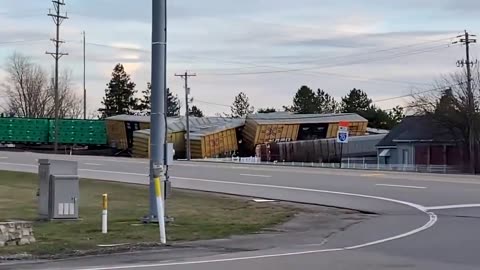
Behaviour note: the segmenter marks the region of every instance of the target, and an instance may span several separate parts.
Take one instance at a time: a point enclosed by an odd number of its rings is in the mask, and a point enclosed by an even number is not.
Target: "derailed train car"
[[[385,133],[380,135],[372,135],[351,137],[348,144],[341,144],[337,143],[336,139],[328,139],[301,141],[273,143],[269,143],[257,146],[256,153],[260,157],[262,161],[275,162],[312,162],[319,163],[323,162],[327,163],[340,161],[342,157],[359,157],[376,156],[376,145],[385,137]]]

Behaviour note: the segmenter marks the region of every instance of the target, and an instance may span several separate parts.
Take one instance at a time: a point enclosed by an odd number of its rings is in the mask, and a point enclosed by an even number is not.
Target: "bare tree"
[[[7,111],[20,117],[43,118],[54,116],[54,94],[53,79],[49,80],[48,75],[40,65],[36,64],[28,57],[17,53],[15,53],[7,59],[6,69],[8,73],[8,78],[1,86],[5,94]],[[81,100],[74,92],[72,88],[71,76],[71,72],[65,71],[59,79],[59,85],[60,117],[77,118],[82,115],[82,107]]]
[[[9,75],[7,81],[2,86],[6,95],[7,101],[7,106],[10,113],[15,113],[15,115],[29,117],[46,117],[46,110],[52,101],[47,91],[45,91],[47,84],[47,76],[40,66],[31,63],[30,58],[16,53],[7,59],[7,71]]]
[[[65,70],[59,77],[59,118],[81,118],[83,115],[83,103],[82,99],[76,94],[72,88],[71,71]],[[50,81],[50,85],[49,90],[51,97],[54,97],[54,80],[53,77]],[[54,105],[49,110],[49,116],[54,116]]]
[[[417,114],[431,116],[436,123],[447,129],[458,137],[459,141],[464,146],[465,152],[469,154],[464,160],[470,162],[469,169],[474,172],[477,158],[475,154],[475,150],[480,143],[480,70],[477,66],[472,73],[471,84],[471,88],[468,87],[468,78],[466,70],[442,77],[436,84],[438,91],[434,91],[421,94],[414,94],[414,101],[411,106]]]

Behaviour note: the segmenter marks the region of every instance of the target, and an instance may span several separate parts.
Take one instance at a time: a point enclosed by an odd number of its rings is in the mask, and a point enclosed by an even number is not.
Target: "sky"
[[[375,101],[388,100],[376,103],[380,107],[387,109],[408,103],[408,98],[389,99],[434,88],[434,81],[445,75],[458,71],[456,61],[464,58],[465,47],[450,44],[466,29],[473,34],[480,33],[480,20],[475,18],[480,7],[479,0],[298,0],[294,1],[274,0],[250,0],[236,1],[214,0],[169,0],[168,5],[168,62],[167,73],[168,87],[184,101],[183,80],[173,75],[187,71],[198,75],[189,81],[194,104],[209,115],[229,111],[229,105],[240,91],[245,92],[255,108],[271,107],[280,108],[284,105],[291,105],[294,94],[303,84],[315,89],[323,89],[339,100],[353,88],[361,88]],[[83,72],[82,30],[86,32],[86,83],[89,115],[98,109],[113,68],[118,63],[122,63],[141,92],[150,80],[151,14],[151,0],[65,0],[68,18],[61,26],[61,38],[66,40],[61,50],[70,54],[60,60],[60,69],[69,69],[73,75],[74,89],[81,95]],[[25,54],[49,71],[54,66],[53,58],[44,53],[54,49],[49,39],[54,36],[55,26],[47,14],[52,5],[51,0],[0,0],[0,84],[7,75],[4,69],[7,57],[15,52]],[[478,45],[472,45],[472,59],[478,56]]]

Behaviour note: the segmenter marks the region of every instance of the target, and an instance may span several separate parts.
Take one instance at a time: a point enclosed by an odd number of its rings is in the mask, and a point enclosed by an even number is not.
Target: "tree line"
[[[403,108],[399,106],[391,110],[384,110],[374,105],[373,102],[364,91],[354,88],[344,97],[338,102],[329,94],[325,91],[319,88],[316,92],[307,86],[302,86],[297,92],[293,98],[293,105],[289,106],[283,106],[283,111],[299,114],[323,114],[346,113],[355,113],[365,118],[369,121],[369,126],[373,128],[384,129],[391,129],[401,121],[405,117]],[[254,108],[250,106],[248,98],[242,91],[236,98],[231,108],[232,113],[231,117],[243,117],[254,112]],[[277,112],[276,108],[259,108],[256,113],[270,113]]]

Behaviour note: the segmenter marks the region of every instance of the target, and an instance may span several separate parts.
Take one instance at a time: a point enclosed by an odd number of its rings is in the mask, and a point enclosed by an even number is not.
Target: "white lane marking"
[[[421,227],[405,233],[403,234],[380,240],[368,243],[350,247],[343,248],[346,250],[349,250],[358,249],[383,243],[408,237],[409,236],[419,233],[428,229],[434,225],[438,220],[438,218],[436,214],[431,212],[426,212],[429,216],[429,220],[426,224]]]
[[[134,173],[122,172],[108,171],[102,170],[84,169],[79,169],[79,171],[93,172],[109,174],[129,175],[136,176],[142,176],[146,177],[150,175],[146,174]]]
[[[408,202],[387,198],[367,195],[339,192],[302,188],[247,183],[242,183],[203,179],[176,177],[171,177],[180,180],[205,182],[246,186],[265,187],[277,189],[282,189],[332,194],[341,195],[364,198],[368,198],[387,201],[412,207],[428,215],[429,217],[429,221],[421,227],[402,234],[379,240],[359,245],[334,249],[312,250],[308,251],[263,255],[222,259],[204,260],[185,262],[178,262],[151,264],[123,266],[98,267],[78,269],[76,270],[110,270],[135,269],[159,267],[174,266],[189,265],[204,264],[239,261],[282,257],[324,253],[357,249],[380,244],[407,237],[424,231],[434,226],[438,219],[434,213],[428,212],[424,206]]]
[[[379,173],[374,173],[370,174],[363,174],[360,176],[365,177],[376,177],[385,176],[385,174]]]
[[[240,176],[252,177],[263,178],[272,178],[272,176],[270,175],[263,175],[247,174],[240,174]]]
[[[8,159],[8,157],[0,157],[0,159]]]
[[[276,202],[275,200],[265,199],[253,199],[254,202],[259,203],[275,202]]]
[[[91,166],[103,166],[103,164],[93,163],[84,163],[84,165]]]
[[[30,167],[38,167],[38,165],[28,164],[14,163],[10,163],[0,162],[0,165],[15,166]]]
[[[411,186],[401,185],[385,184],[376,184],[376,186],[389,187],[401,188],[414,189],[427,189],[427,187],[417,186]]]
[[[173,262],[169,263],[149,264],[139,265],[123,266],[99,267],[89,268],[75,269],[78,270],[111,270],[132,269],[151,268],[155,267],[178,266],[184,265],[205,264],[226,262],[239,261],[258,259],[272,258],[288,256],[292,256],[301,255],[332,252],[339,251],[344,251],[344,249],[326,249],[324,250],[310,251],[287,253],[281,254],[281,256],[278,254],[262,255],[237,258],[233,258],[210,260],[203,260],[188,262]]]
[[[281,186],[264,184],[246,183],[238,182],[234,182],[215,180],[194,178],[176,177],[172,176],[171,178],[180,180],[193,181],[222,184],[244,186],[261,187],[278,189],[291,190],[312,192],[338,195],[342,195],[356,197],[374,199],[387,201],[399,204],[406,205],[419,210],[426,213],[426,208],[423,206],[417,204],[389,198],[358,194],[332,191],[304,188],[285,186]]]
[[[426,207],[426,209],[430,211],[433,210],[442,210],[453,209],[470,208],[480,208],[480,204],[463,204],[459,205],[450,205],[442,206]]]
[[[201,167],[200,165],[188,164],[181,164],[175,163],[174,166],[190,167]]]

